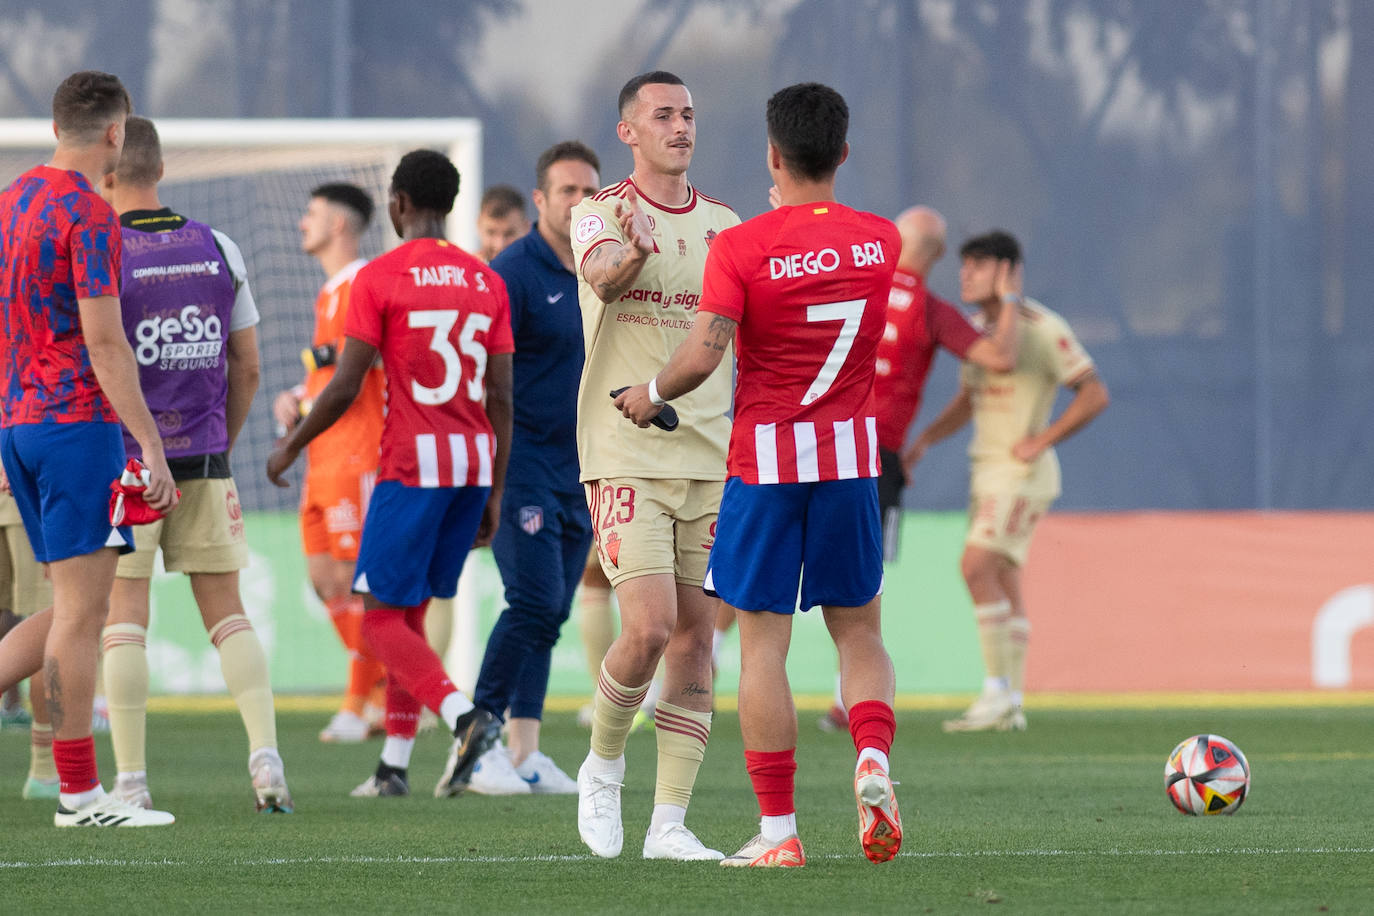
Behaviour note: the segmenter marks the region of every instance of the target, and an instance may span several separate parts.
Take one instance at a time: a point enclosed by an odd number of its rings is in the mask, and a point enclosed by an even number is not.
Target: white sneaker
[[[506,795],[529,795],[532,787],[516,772],[505,746],[498,742],[479,757],[471,776],[467,789],[478,794],[495,796]]]
[[[614,859],[621,853],[623,842],[623,828],[621,820],[621,794],[624,762],[623,755],[617,762],[620,768],[620,774],[592,774],[588,765],[590,758],[582,764],[577,777],[578,793],[578,828],[581,839],[597,856]]]
[[[66,808],[60,804],[54,816],[54,825],[58,827],[144,827],[169,825],[175,822],[174,816],[167,812],[146,809],[132,805],[103,791],[98,799],[74,810]]]
[[[1004,690],[983,692],[959,718],[944,721],[942,729],[946,732],[973,732],[999,730],[1003,731],[1011,729],[1011,719],[1018,710],[1012,700],[1010,691]]]
[[[273,748],[263,748],[250,756],[249,769],[256,798],[256,810],[260,813],[292,813],[295,807],[284,777],[284,765],[277,750]]]
[[[577,782],[560,769],[552,759],[540,751],[533,751],[515,771],[522,780],[527,783],[531,792],[537,794],[575,794],[579,791]]]
[[[119,773],[116,778],[115,784],[108,794],[119,800],[133,806],[145,809],[152,809],[152,803],[145,773]]]
[[[650,829],[646,835],[643,851],[643,859],[664,859],[680,861],[720,861],[725,857],[722,852],[705,847],[693,833],[681,823],[669,823],[657,831]]]
[[[327,743],[340,743],[344,744],[361,743],[367,740],[370,729],[369,723],[362,717],[354,713],[344,710],[340,710],[334,714],[327,726],[319,734],[319,741]]]

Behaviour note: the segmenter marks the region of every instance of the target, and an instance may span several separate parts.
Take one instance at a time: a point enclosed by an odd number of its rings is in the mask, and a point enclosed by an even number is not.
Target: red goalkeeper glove
[[[130,458],[121,476],[111,483],[110,518],[112,526],[147,524],[164,517],[164,513],[150,507],[144,499],[144,494],[150,482],[150,471],[136,458]],[[179,488],[176,492],[178,499],[180,495]]]

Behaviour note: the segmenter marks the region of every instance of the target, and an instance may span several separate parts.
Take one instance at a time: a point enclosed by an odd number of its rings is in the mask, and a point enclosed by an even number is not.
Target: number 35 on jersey
[[[405,243],[363,267],[355,278],[345,334],[377,347],[386,376],[388,401],[378,478],[422,487],[490,486],[495,440],[483,403],[490,355],[514,352],[505,284],[479,260],[441,239],[417,239]]]

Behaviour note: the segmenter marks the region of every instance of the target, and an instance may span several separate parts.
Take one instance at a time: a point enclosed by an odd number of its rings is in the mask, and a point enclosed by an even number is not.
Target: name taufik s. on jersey
[[[386,377],[387,411],[382,434],[378,480],[395,480],[409,486],[428,487],[491,486],[496,440],[483,405],[488,355],[514,352],[505,282],[484,263],[444,239],[424,238],[408,241],[361,268],[354,279],[344,333],[378,348]]]
[[[876,477],[881,473],[873,394],[875,357],[882,334],[900,237],[891,221],[831,201],[779,208],[719,234],[707,259],[700,310],[738,320],[734,424],[729,448],[728,473],[748,483],[768,484]]]

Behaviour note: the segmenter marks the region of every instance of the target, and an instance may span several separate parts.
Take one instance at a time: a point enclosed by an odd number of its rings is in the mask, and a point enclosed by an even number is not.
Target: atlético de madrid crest
[[[542,507],[536,506],[526,506],[519,509],[519,522],[522,529],[529,535],[537,534],[543,528],[543,516]]]

